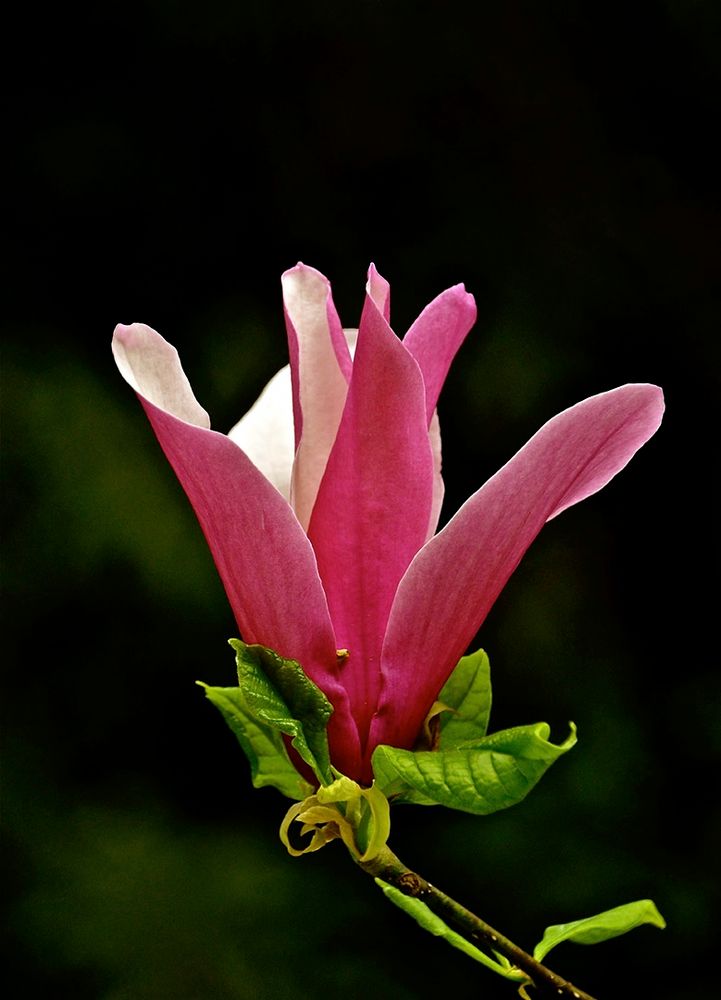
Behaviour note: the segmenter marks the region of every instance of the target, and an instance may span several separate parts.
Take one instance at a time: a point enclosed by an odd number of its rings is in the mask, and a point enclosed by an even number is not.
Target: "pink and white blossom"
[[[112,346],[120,372],[137,393],[163,449],[193,505],[224,584],[243,640],[268,646],[299,663],[335,706],[329,727],[331,760],[342,773],[366,783],[371,779],[370,756],[379,743],[411,749],[430,706],[544,522],[603,487],[657,430],[663,413],[663,392],[651,384],[631,384],[590,397],[552,418],[436,533],[443,491],[436,404],[450,364],[476,318],[474,299],[459,284],[432,301],[400,340],[391,329],[389,284],[371,266],[358,333],[342,329],[326,277],[301,263],[282,276],[290,365],[274,376],[255,405],[227,435],[211,430],[208,416],[196,400],[173,347],[143,323],[117,327]]]

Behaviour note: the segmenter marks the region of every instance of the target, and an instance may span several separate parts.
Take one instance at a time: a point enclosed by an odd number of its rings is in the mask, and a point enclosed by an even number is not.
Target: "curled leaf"
[[[290,807],[280,827],[280,839],[293,857],[318,850],[331,840],[341,838],[354,859],[361,863],[369,862],[385,847],[390,831],[390,811],[387,799],[375,784],[369,788],[364,788],[347,777],[340,775],[330,784],[318,789],[317,793]],[[312,834],[310,842],[303,848],[294,847],[290,840],[289,831],[293,822],[302,823],[301,836]]]

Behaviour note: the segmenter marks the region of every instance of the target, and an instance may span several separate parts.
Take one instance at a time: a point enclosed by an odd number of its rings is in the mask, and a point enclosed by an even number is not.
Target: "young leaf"
[[[451,945],[505,978],[518,982],[528,982],[528,977],[520,970],[512,968],[504,957],[501,963],[491,958],[452,929],[425,904],[419,899],[407,896],[398,889],[378,878],[374,878],[376,883],[393,903],[416,920],[421,928],[436,936],[441,937]]]
[[[273,786],[289,798],[300,800],[311,794],[313,789],[294,768],[289,758],[280,732],[272,727],[259,722],[248,710],[239,687],[228,688],[214,687],[198,682],[204,688],[206,696],[220,711],[229,727],[235,735],[250,763],[253,787]]]
[[[564,941],[573,941],[580,944],[594,944],[626,933],[643,924],[649,924],[662,929],[667,925],[652,900],[645,899],[620,906],[591,917],[546,928],[542,939],[536,946],[533,953],[536,960],[542,961],[552,948]]]
[[[440,750],[454,749],[465,742],[482,738],[486,735],[491,705],[490,663],[484,650],[478,650],[460,660],[438,696],[438,701],[454,711],[440,713]]]
[[[292,744],[304,761],[311,767],[321,783],[328,784],[333,780],[331,771],[326,728],[332,711],[332,705],[316,685],[309,679],[296,661],[283,658],[274,651],[259,645],[249,645],[232,638],[229,643],[236,651],[239,684],[245,703],[256,720],[292,737]]]
[[[576,743],[576,728],[572,723],[569,737],[559,746],[549,742],[550,728],[545,722],[505,730],[450,750],[412,752],[382,745],[375,750],[372,761],[375,777],[383,793],[399,801],[425,805],[438,804],[476,814],[485,815],[512,806],[523,799],[553,763]]]

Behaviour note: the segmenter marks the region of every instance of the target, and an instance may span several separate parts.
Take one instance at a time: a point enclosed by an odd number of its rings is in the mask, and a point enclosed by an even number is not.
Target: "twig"
[[[553,972],[473,913],[405,866],[387,846],[369,862],[357,862],[364,871],[392,885],[405,895],[419,899],[446,922],[453,925],[469,940],[479,942],[492,951],[502,954],[517,968],[526,973],[540,997],[557,998],[561,1000],[595,1000],[592,996]]]

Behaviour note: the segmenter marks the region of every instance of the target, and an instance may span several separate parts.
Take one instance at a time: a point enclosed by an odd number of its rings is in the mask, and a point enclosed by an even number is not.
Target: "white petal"
[[[352,360],[354,358],[358,335],[358,328],[344,328],[343,331],[349,350],[351,358]]]
[[[207,413],[196,400],[180,362],[176,349],[154,330],[145,324],[136,323],[129,325],[118,324],[113,335],[112,349],[118,368],[125,379],[134,390],[155,406],[190,424],[206,428],[210,428],[210,421]]]
[[[434,411],[429,428],[429,435],[433,457],[434,476],[433,485],[433,496],[431,513],[428,532],[428,540],[434,535],[438,524],[445,492],[444,482],[442,476],[442,455],[440,425],[437,410]]]
[[[294,453],[294,439],[290,366],[284,366],[268,383],[252,407],[230,431],[228,436],[240,447],[256,466],[287,500],[290,496],[290,484]]]

